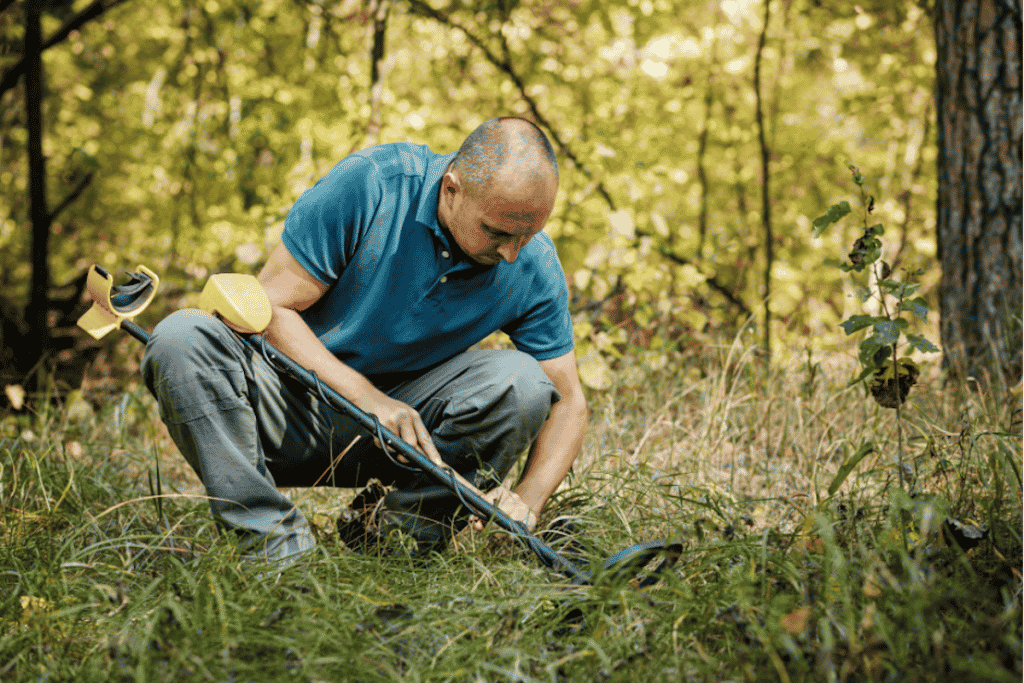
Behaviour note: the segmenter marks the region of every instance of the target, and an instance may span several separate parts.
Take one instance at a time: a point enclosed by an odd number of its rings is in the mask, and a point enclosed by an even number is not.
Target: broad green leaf
[[[851,209],[849,202],[843,201],[830,207],[827,213],[813,220],[812,225],[815,236],[819,236],[824,229],[829,225],[837,222],[850,213]]]
[[[896,280],[887,279],[878,281],[878,286],[890,292],[895,297],[905,299],[917,292],[921,285],[920,283],[906,283]]]
[[[907,339],[912,347],[920,351],[927,353],[935,353],[941,350],[923,336],[907,334]]]
[[[887,349],[891,345],[884,342],[879,336],[877,329],[875,333],[863,340],[859,347],[859,359],[862,365],[869,366],[873,368],[877,366],[874,355],[882,349]]]
[[[828,490],[830,496],[834,495],[839,489],[850,474],[861,461],[865,457],[874,451],[874,446],[873,442],[869,441],[861,445],[855,453],[843,463],[830,484]]]
[[[927,314],[930,308],[926,301],[922,298],[919,297],[912,300],[904,300],[900,302],[900,310],[909,311],[918,317],[922,321],[927,322]]]
[[[888,345],[895,344],[899,337],[900,331],[900,327],[897,321],[881,318],[874,321],[875,332],[874,336],[878,338],[880,345]]]
[[[879,319],[874,316],[866,315],[855,315],[840,323],[840,327],[842,327],[846,334],[849,335],[871,326],[875,321]]]

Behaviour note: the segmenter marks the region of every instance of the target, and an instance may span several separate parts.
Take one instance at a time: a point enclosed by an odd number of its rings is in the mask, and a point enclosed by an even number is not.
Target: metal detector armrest
[[[90,309],[77,320],[77,325],[86,331],[95,339],[100,339],[111,331],[120,327],[125,320],[129,321],[143,311],[150,303],[154,297],[159,284],[159,277],[152,271],[141,264],[135,273],[130,275],[130,281],[124,285],[115,287],[112,275],[98,265],[92,265],[87,276],[86,291],[93,303]]]
[[[272,316],[271,304],[265,290],[255,277],[247,274],[231,273],[221,273],[210,276],[200,295],[197,308],[219,316],[235,330],[246,334],[258,334],[263,332],[269,324]]]

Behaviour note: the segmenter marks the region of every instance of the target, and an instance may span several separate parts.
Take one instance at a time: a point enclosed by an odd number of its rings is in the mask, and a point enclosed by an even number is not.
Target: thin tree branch
[[[730,303],[737,308],[748,317],[752,315],[752,311],[727,288],[723,285],[713,276],[709,276],[705,282],[715,291],[719,293]],[[662,256],[679,265],[690,265],[697,267],[693,261],[677,254],[670,250],[667,245],[663,245],[659,252]],[[654,237],[649,233],[638,230],[637,235],[641,237]]]
[[[770,307],[771,285],[771,270],[774,259],[774,239],[771,219],[769,162],[770,153],[766,140],[764,126],[764,108],[761,78],[761,67],[770,17],[770,0],[765,0],[764,9],[764,24],[759,38],[754,67],[754,85],[756,101],[756,119],[761,156],[762,184],[762,221],[765,237],[764,304],[764,319],[763,338],[766,366],[770,365],[771,355],[771,335],[770,331],[771,315]]]
[[[56,220],[60,213],[61,213],[80,196],[93,179],[95,173],[91,172],[81,179],[69,195],[51,212],[50,217],[51,223]]]
[[[554,128],[542,114],[535,100],[527,94],[525,85],[512,64],[510,52],[505,36],[499,32],[504,57],[499,57],[477,36],[447,16],[420,0],[409,0],[413,10],[461,32],[475,46],[482,51],[489,62],[509,77],[519,92],[520,96],[528,106],[533,117],[540,126],[545,128],[558,150],[588,177],[592,177],[589,170],[558,135]],[[616,210],[615,203],[602,181],[598,181],[596,188],[611,209]]]
[[[94,2],[70,19],[48,39],[42,45],[42,50],[46,50],[63,41],[73,32],[89,21],[101,15],[107,11],[127,1],[128,0],[95,0]],[[0,98],[8,91],[15,87],[20,77],[25,73],[27,61],[24,56],[5,72],[0,80]]]
[[[25,96],[29,182],[29,209],[31,224],[31,279],[29,300],[25,310],[25,319],[29,327],[29,348],[42,354],[47,347],[49,334],[47,320],[49,277],[48,250],[51,222],[46,199],[46,159],[43,153],[43,134],[42,103],[44,96],[43,69],[42,64],[41,9],[30,4],[25,9],[25,30],[24,61],[26,65]]]
[[[711,63],[708,69],[704,102],[704,114],[701,132],[699,136],[697,158],[697,174],[701,190],[700,209],[698,219],[698,232],[699,238],[697,250],[698,257],[702,256],[707,236],[708,203],[709,185],[705,161],[709,132],[709,127],[714,99],[714,76],[718,66],[717,49],[717,27],[721,12],[720,7],[716,4],[712,29],[713,33],[711,49]]]
[[[384,87],[382,69],[384,62],[386,46],[386,37],[388,16],[391,8],[391,0],[373,0],[371,6],[373,25],[373,39],[370,56],[371,67],[370,88],[370,96],[371,112],[367,128],[367,135],[374,145],[380,144],[380,133],[382,126],[382,101]]]

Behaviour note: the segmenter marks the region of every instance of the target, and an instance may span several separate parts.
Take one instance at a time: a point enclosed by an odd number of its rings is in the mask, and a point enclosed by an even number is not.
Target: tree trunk
[[[370,58],[370,68],[371,72],[370,85],[371,112],[367,130],[367,135],[372,145],[379,145],[381,141],[380,137],[382,125],[382,102],[384,91],[384,75],[383,71],[386,45],[387,22],[392,0],[373,0],[370,5],[373,22],[373,37]]]
[[[47,204],[45,157],[42,148],[43,124],[42,117],[43,79],[41,55],[43,48],[41,32],[39,3],[27,2],[25,6],[26,17],[25,50],[26,69],[25,74],[25,98],[28,144],[30,217],[32,227],[31,258],[32,274],[29,300],[26,308],[25,319],[29,329],[27,348],[42,355],[48,347],[49,335],[47,316],[49,305],[48,295],[50,275],[48,260],[49,237],[52,220]],[[31,361],[41,357],[37,354]]]
[[[770,152],[765,135],[763,89],[761,70],[766,39],[770,18],[770,0],[764,0],[764,22],[759,38],[754,67],[754,81],[756,109],[756,119],[761,160],[761,209],[765,248],[765,262],[763,288],[764,321],[763,336],[765,367],[771,368],[771,324],[772,320],[770,304],[772,289],[771,273],[774,261],[774,237],[771,213],[770,192]]]
[[[972,377],[983,385],[996,385],[1000,380],[1013,384],[1021,380],[1022,362],[1022,190],[1021,9],[1019,0],[939,0],[936,5],[938,171],[937,242],[942,271],[940,290],[940,322],[945,366],[952,376],[962,379]]]

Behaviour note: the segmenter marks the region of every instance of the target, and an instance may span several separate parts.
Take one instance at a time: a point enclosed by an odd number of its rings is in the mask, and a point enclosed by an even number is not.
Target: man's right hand
[[[273,314],[266,333],[271,343],[300,365],[316,371],[322,381],[364,411],[376,416],[381,425],[408,443],[474,493],[482,495],[470,482],[443,462],[420,416],[413,408],[382,393],[362,375],[337,359],[323,344],[301,318],[299,313],[317,301],[327,291],[327,286],[317,280],[300,265],[282,243],[275,249],[258,277],[271,303]]]
[[[381,425],[423,454],[440,467],[448,467],[441,458],[433,443],[429,433],[420,416],[411,406],[391,398],[374,388],[372,395],[354,402],[361,410],[376,416]],[[401,462],[407,462],[406,458],[399,456]],[[381,446],[375,437],[375,445]]]

